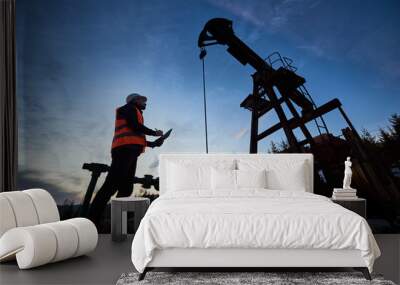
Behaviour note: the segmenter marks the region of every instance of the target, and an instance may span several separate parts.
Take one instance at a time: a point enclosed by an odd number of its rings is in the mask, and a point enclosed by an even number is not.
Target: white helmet
[[[140,99],[144,99],[147,100],[147,97],[141,95],[137,93],[131,93],[133,94],[129,94],[126,98],[126,103],[135,102]]]

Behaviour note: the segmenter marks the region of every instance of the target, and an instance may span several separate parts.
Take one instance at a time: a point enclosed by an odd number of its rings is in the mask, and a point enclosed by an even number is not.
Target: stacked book
[[[357,199],[357,190],[355,189],[350,189],[334,188],[332,199],[339,200],[350,200]]]

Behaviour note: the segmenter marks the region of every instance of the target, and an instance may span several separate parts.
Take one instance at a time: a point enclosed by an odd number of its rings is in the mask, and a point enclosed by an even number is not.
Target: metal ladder
[[[265,59],[264,60],[269,63],[270,67],[277,68],[282,67],[293,72],[297,72],[297,66],[296,68],[293,64],[293,60],[287,57],[282,57],[280,53],[278,52],[273,52]],[[314,122],[320,135],[324,134],[328,134],[330,133],[328,129],[324,119],[323,116],[319,116],[314,119]],[[318,108],[317,107],[312,97],[304,85],[300,85],[302,86],[299,86],[298,91],[312,103],[314,109]]]

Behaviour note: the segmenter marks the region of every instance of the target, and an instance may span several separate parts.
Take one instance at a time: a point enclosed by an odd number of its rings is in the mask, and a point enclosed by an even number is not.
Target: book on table
[[[332,199],[337,200],[357,200],[358,198],[358,196],[354,195],[356,196],[340,196],[332,195]]]
[[[357,196],[356,193],[333,193],[333,195],[335,195],[339,197],[353,197]]]
[[[357,190],[355,189],[350,189],[334,188],[332,199],[341,200],[353,200],[358,198],[357,195]]]
[[[334,193],[355,193],[358,191],[355,189],[348,189],[338,188],[334,188]]]

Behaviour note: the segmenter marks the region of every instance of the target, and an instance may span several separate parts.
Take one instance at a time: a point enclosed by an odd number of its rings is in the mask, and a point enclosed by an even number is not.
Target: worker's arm
[[[157,132],[153,130],[148,128],[142,124],[139,123],[136,115],[132,109],[132,106],[126,105],[119,109],[119,113],[121,117],[122,117],[127,121],[128,127],[132,129],[133,131],[142,133],[143,134],[153,136],[157,136]]]

